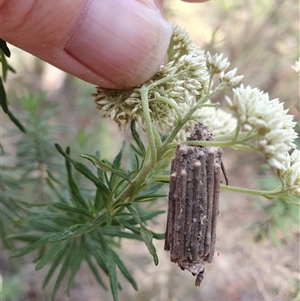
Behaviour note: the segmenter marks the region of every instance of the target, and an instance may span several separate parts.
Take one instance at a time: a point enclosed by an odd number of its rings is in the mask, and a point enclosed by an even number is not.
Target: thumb
[[[117,88],[131,87],[142,83],[151,77],[159,67],[163,60],[169,43],[171,32],[171,27],[162,17],[153,0],[47,0],[2,0],[0,4],[0,13],[1,19],[0,36],[8,42],[71,74],[91,83],[104,87]]]

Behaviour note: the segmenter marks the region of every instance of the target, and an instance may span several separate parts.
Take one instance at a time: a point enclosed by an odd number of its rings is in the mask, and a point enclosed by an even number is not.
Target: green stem
[[[227,134],[221,134],[217,136],[214,137],[215,142],[216,141],[220,141],[229,140],[236,142],[237,141],[246,141],[256,136],[257,135],[256,133],[252,131],[248,132],[240,132],[240,126],[237,126],[233,131]]]
[[[153,131],[157,131],[156,130],[153,126],[150,115],[150,112],[148,98],[148,88],[143,85],[140,89],[141,96],[141,100],[144,118],[145,125],[149,143],[151,156],[150,157],[150,161],[154,161],[154,165],[156,163],[157,153],[157,151],[155,143],[155,136]],[[156,137],[159,136],[158,132],[156,136]]]
[[[279,197],[286,193],[282,188],[283,187],[277,187],[279,188],[272,191],[260,190],[249,189],[240,187],[231,186],[222,184],[219,185],[222,190],[235,192],[237,193],[241,193],[245,194],[262,196],[268,198],[272,198]],[[170,176],[168,175],[159,175],[154,178],[155,182],[159,182],[168,183],[170,182]]]
[[[176,102],[172,100],[165,97],[158,97],[150,101],[153,102],[163,102],[167,104],[176,112],[177,116],[177,117],[180,121],[181,117],[181,113],[178,106],[177,106]]]
[[[170,176],[168,175],[157,175],[159,176],[155,176],[154,181],[156,182],[169,183],[170,181]]]
[[[149,89],[147,90],[150,90],[157,86],[162,84],[166,82],[168,82],[172,79],[174,79],[180,77],[180,75],[185,73],[185,70],[183,70],[175,74],[172,74],[168,76],[164,77],[159,80],[157,80],[149,85],[147,88]]]
[[[250,145],[243,144],[238,141],[237,142],[229,141],[183,141],[180,143],[186,145],[199,146],[218,147],[224,147],[236,149],[241,150],[253,150],[253,147]]]
[[[168,147],[168,146],[174,139],[178,133],[187,121],[189,121],[196,110],[200,109],[202,107],[211,106],[215,106],[215,104],[205,104],[206,101],[214,95],[219,92],[219,90],[223,87],[219,85],[215,90],[198,101],[196,105],[193,106],[181,120],[179,120],[175,127],[163,144],[161,149],[163,153]]]
[[[283,186],[280,186],[276,189],[272,191],[260,190],[251,189],[239,187],[232,186],[221,184],[220,187],[222,190],[251,195],[255,195],[262,196],[268,198],[272,198],[279,197],[284,194],[286,193],[282,187]]]
[[[123,204],[130,203],[135,197],[139,192],[141,187],[143,186],[147,177],[156,165],[156,162],[151,161],[147,163],[149,164],[145,164],[136,176],[126,188],[124,189],[113,203],[112,208],[110,213],[112,217],[116,213],[118,209],[117,207],[121,204]]]

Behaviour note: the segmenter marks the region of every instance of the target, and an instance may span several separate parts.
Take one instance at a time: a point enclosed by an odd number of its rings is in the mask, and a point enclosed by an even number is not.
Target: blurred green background
[[[125,281],[120,296],[120,300],[151,301],[203,300],[208,301],[300,301],[299,248],[299,209],[278,200],[274,201],[260,200],[240,195],[221,193],[221,213],[218,226],[217,255],[212,265],[207,266],[204,280],[200,288],[194,287],[194,279],[188,272],[184,272],[169,261],[169,254],[163,251],[163,241],[155,241],[160,261],[159,267],[155,267],[143,243],[123,240],[120,254],[139,284],[139,292],[134,291]],[[101,119],[90,95],[94,92],[94,87],[68,75],[57,69],[11,46],[12,56],[8,62],[17,70],[16,74],[10,74],[6,86],[11,109],[29,129],[26,136],[22,135],[2,112],[1,128],[3,150],[1,192],[25,201],[40,203],[49,199],[50,194],[45,183],[45,167],[50,166],[54,169],[60,169],[64,162],[54,149],[54,143],[59,143],[64,147],[70,144],[74,158],[79,159],[79,153],[94,153],[100,149],[102,157],[112,159],[120,149],[122,141],[131,139],[129,132],[120,133],[116,125],[110,121]],[[299,44],[299,1],[268,0],[254,1],[213,0],[203,4],[190,4],[175,0],[164,1],[165,15],[168,20],[185,28],[200,47],[213,53],[224,53],[231,63],[231,68],[238,68],[237,74],[245,75],[243,83],[267,91],[271,98],[279,98],[299,122],[299,77],[291,67],[300,55]],[[34,271],[33,254],[24,258],[10,259],[10,250],[2,244],[1,259],[1,292],[3,301],[50,301],[51,287],[42,292],[41,285],[46,270]],[[274,181],[270,172],[261,167],[262,159],[252,154],[240,154],[225,150],[224,159],[231,185],[238,185],[251,188],[272,188]],[[79,272],[70,298],[65,296],[63,290],[59,292],[57,300],[101,301],[112,300],[111,295],[98,286],[87,268],[83,265]],[[164,232],[166,215],[161,215],[151,226],[155,231]],[[166,210],[167,200],[161,200],[151,205]],[[6,226],[0,233],[8,234],[14,227]],[[223,94],[214,99],[222,104]],[[262,182],[259,178],[269,176],[267,181]]]

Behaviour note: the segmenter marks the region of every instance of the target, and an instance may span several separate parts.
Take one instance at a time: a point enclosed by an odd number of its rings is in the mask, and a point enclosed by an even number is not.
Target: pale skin
[[[102,87],[115,88],[124,88],[138,85],[150,78],[157,70],[164,59],[172,29],[162,16],[162,0],[49,0],[0,0],[0,37],[9,43],[85,81]],[[186,0],[186,2],[206,2],[203,0]]]

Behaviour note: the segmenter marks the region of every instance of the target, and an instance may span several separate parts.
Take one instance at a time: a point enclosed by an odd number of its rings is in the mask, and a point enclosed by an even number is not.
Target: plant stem
[[[118,209],[117,210],[118,205],[122,203],[123,204],[129,203],[139,192],[145,181],[147,177],[156,165],[156,162],[151,161],[147,163],[149,164],[145,164],[136,176],[126,188],[124,189],[113,203],[111,214],[113,216]]]
[[[184,141],[180,143],[183,144],[195,146],[200,146],[219,147],[225,147],[237,149],[242,150],[251,150],[254,148],[250,145],[247,145],[239,143],[240,142],[227,141],[223,141],[217,140],[219,141]]]
[[[221,184],[220,187],[222,190],[229,191],[251,195],[255,195],[262,196],[268,198],[272,198],[279,197],[284,194],[286,193],[282,187],[280,185],[279,187],[272,191],[260,190],[250,189],[239,187],[232,186]]]
[[[145,125],[149,143],[150,149],[151,158],[150,161],[154,161],[154,165],[156,163],[157,153],[155,142],[155,137],[153,131],[156,130],[153,127],[150,115],[149,105],[148,98],[148,89],[147,87],[143,85],[140,89],[141,96],[141,100],[144,118]]]

